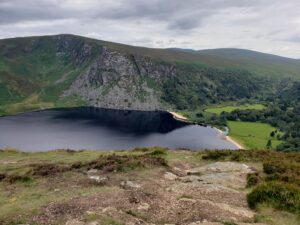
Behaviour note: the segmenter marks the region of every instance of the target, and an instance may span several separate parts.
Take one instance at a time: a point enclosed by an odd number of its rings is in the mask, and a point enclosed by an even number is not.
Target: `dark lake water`
[[[25,151],[43,151],[66,148],[78,150],[83,149],[103,150],[130,149],[137,147],[158,146],[162,146],[174,149],[177,148],[187,148],[195,150],[202,149],[237,149],[233,144],[223,139],[217,130],[213,128],[187,124],[173,119],[172,115],[166,112],[148,112],[132,111],[112,110],[89,108],[74,108],[70,109],[57,109],[40,111],[21,114],[14,116],[0,117],[0,148],[10,147]]]

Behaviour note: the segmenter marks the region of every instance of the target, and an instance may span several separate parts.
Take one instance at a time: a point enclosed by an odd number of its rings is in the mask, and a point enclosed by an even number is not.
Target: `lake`
[[[208,149],[236,149],[236,146],[222,138],[220,134],[217,130],[210,127],[205,127],[197,125],[192,125],[175,120],[172,115],[166,112],[146,112],[136,111],[114,110],[94,108],[72,108],[68,109],[55,109],[31,112],[21,114],[13,116],[0,117],[0,148],[4,148],[9,147],[31,152],[58,149],[71,149],[78,150],[82,149],[101,150],[114,150],[131,149],[137,147],[162,146],[173,149],[180,148],[188,148],[193,150]]]

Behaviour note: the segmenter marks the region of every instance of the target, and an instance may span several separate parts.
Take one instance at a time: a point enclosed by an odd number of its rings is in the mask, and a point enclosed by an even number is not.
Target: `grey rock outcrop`
[[[130,55],[114,51],[103,46],[101,53],[86,71],[75,79],[68,90],[63,93],[62,97],[73,96],[78,96],[86,101],[88,105],[96,107],[120,109],[149,110],[153,110],[162,109],[160,92],[156,90],[155,86],[161,85],[161,80],[166,76],[171,76],[175,75],[176,71],[175,67],[172,65],[155,63],[155,62],[148,58],[136,55]]]

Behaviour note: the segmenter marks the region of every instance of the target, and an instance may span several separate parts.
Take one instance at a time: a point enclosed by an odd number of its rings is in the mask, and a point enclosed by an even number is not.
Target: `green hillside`
[[[299,60],[268,54],[249,50],[241,49],[228,48],[219,49],[203,50],[198,51],[198,54],[202,55],[216,58],[216,61],[231,60],[235,62],[237,66],[250,70],[261,75],[268,76],[275,76],[279,78],[283,76],[289,76],[292,78],[300,79],[299,75],[300,67]]]
[[[300,63],[296,60],[255,52],[233,49],[206,50],[200,51],[173,49],[155,49],[131,46],[71,35],[57,35],[51,36],[16,38],[0,40],[0,114],[8,114],[45,107],[87,105],[113,108],[144,109],[149,110],[154,109],[173,108],[184,109],[195,108],[201,105],[212,104],[223,101],[233,101],[245,98],[256,98],[267,95],[276,91],[276,87],[283,81],[291,83],[295,79],[299,78]],[[118,102],[111,104],[111,98],[116,95],[125,96]]]
[[[278,147],[293,150],[298,149],[300,137],[298,112],[300,95],[299,96],[300,61],[293,59],[241,49],[220,49],[196,51],[189,49],[155,49],[131,46],[72,35],[60,35],[4,39],[0,40],[0,115],[9,115],[27,111],[58,107],[65,107],[88,106],[118,109],[141,110],[171,110],[186,112],[194,121],[221,127],[226,125],[228,120],[241,120],[247,122],[258,122],[267,123],[285,133],[283,137],[278,137],[284,143]],[[262,104],[267,106],[260,111],[247,108],[232,109],[224,114],[216,114],[204,111],[208,106],[245,105]]]

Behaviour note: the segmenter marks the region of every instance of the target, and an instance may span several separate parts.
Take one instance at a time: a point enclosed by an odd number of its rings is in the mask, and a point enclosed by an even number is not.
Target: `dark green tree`
[[[272,143],[271,139],[269,139],[266,145],[267,149],[273,148],[272,147]]]

